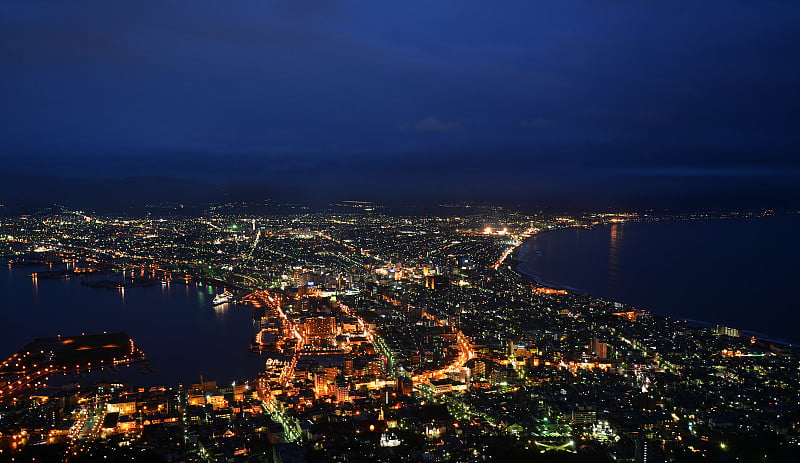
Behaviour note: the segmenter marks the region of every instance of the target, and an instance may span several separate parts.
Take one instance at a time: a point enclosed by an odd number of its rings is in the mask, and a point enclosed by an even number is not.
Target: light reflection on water
[[[615,298],[619,297],[617,289],[619,274],[621,270],[620,265],[620,256],[622,236],[622,225],[615,223],[610,226],[609,258],[608,259],[608,293],[611,298]]]

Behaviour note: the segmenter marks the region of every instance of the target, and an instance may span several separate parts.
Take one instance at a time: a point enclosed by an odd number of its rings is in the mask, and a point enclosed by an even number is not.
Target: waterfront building
[[[741,330],[721,325],[716,325],[713,331],[715,334],[733,337],[741,337]]]

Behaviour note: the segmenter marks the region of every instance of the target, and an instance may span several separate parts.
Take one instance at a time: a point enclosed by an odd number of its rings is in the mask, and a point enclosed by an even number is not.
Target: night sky
[[[0,202],[88,200],[92,198],[186,198],[199,192],[274,196],[307,200],[370,199],[393,201],[490,200],[524,204],[551,203],[593,206],[800,205],[800,26],[800,1],[761,0],[409,1],[402,2],[293,0],[289,1],[89,1],[3,0],[0,6],[0,138],[3,168]]]

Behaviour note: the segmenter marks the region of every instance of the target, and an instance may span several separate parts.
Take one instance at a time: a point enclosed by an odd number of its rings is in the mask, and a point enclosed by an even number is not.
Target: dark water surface
[[[223,289],[195,284],[175,284],[111,290],[81,285],[81,278],[32,280],[28,275],[52,267],[10,267],[3,264],[0,268],[0,358],[6,358],[36,337],[122,331],[128,333],[145,353],[156,372],[142,374],[123,371],[121,376],[135,384],[152,386],[197,383],[202,372],[204,379],[228,383],[236,379],[254,378],[263,368],[263,360],[247,350],[253,331],[251,306],[227,304],[214,308],[212,304],[213,295]],[[60,264],[51,270],[64,270],[66,264]],[[90,278],[109,279],[108,275]]]
[[[591,229],[573,229],[550,232],[529,239],[520,250],[521,270],[543,283],[585,291],[601,297],[678,318],[698,320],[763,333],[774,338],[800,343],[800,296],[797,291],[800,286],[800,215],[747,219],[679,221],[619,224]]]

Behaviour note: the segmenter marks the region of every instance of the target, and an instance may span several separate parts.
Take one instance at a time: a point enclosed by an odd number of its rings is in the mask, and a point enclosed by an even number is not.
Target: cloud
[[[534,119],[527,120],[523,120],[520,122],[520,126],[525,127],[550,127],[556,125],[554,120],[548,119],[539,117]]]
[[[462,129],[463,127],[460,123],[450,122],[445,123],[433,116],[429,116],[417,122],[409,124],[404,124],[400,125],[400,130],[407,130],[411,129],[423,132],[442,132],[458,130]]]

